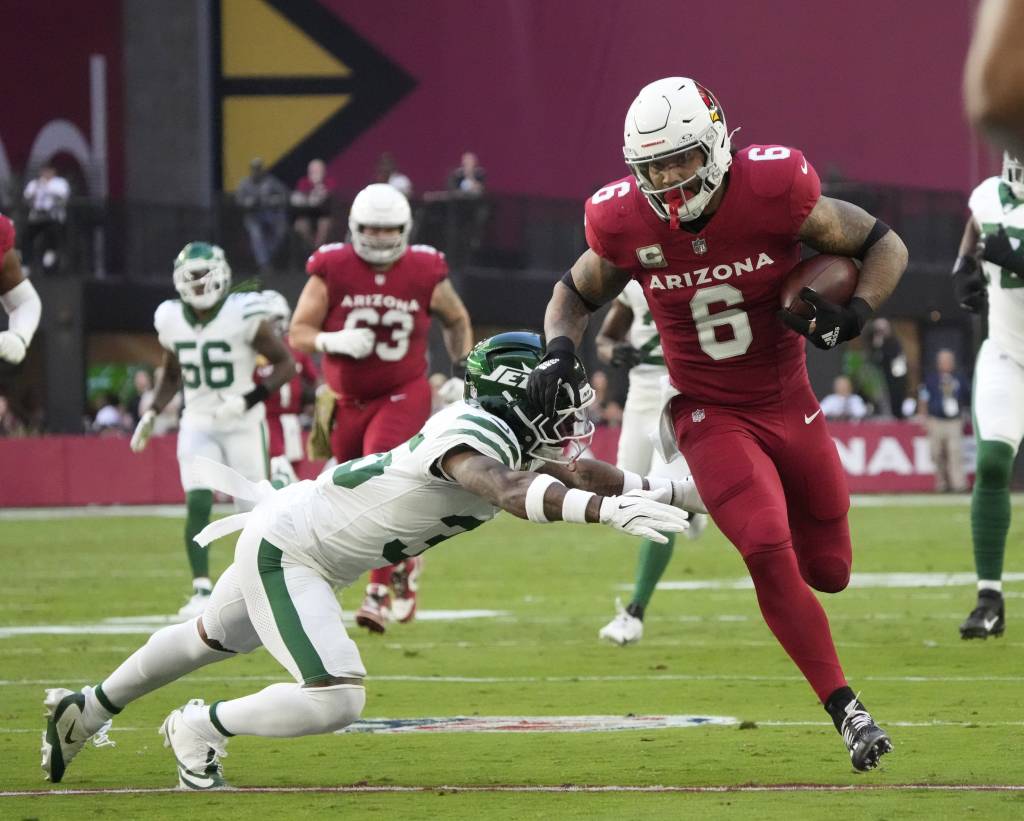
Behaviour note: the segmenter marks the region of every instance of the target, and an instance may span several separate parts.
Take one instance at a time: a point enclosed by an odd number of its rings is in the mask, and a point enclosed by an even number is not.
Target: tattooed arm
[[[575,291],[561,281],[556,283],[552,297],[547,306],[544,323],[546,338],[550,340],[566,335],[574,344],[579,344],[589,321],[591,312],[611,300],[624,288],[630,277],[627,272],[616,267],[588,248],[573,266],[570,272]]]

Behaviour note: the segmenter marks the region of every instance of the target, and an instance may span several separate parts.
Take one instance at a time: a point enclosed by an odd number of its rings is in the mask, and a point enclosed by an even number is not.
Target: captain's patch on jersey
[[[669,715],[629,715],[625,716],[583,715],[579,716],[499,716],[404,718],[393,719],[383,718],[358,721],[335,733],[405,733],[423,731],[437,733],[573,732],[601,732],[631,730],[650,730],[698,727],[708,725],[734,725],[738,723],[737,718],[726,716]]]
[[[660,244],[655,244],[642,247],[636,248],[636,254],[639,261],[642,266],[647,269],[668,267]]]

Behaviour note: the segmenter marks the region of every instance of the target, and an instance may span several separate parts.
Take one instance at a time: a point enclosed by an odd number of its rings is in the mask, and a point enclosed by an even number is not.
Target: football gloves
[[[644,353],[640,350],[627,342],[619,342],[614,344],[610,361],[612,366],[630,369],[641,363]]]
[[[315,340],[315,348],[319,351],[331,354],[347,355],[357,359],[363,359],[372,353],[376,339],[374,332],[370,328],[360,327],[331,332],[322,332],[317,334]]]
[[[967,255],[958,257],[953,270],[954,291],[958,302],[963,309],[971,313],[984,313],[987,306],[987,291],[984,275],[978,262],[974,256]]]
[[[548,418],[555,418],[557,399],[561,385],[572,377],[577,362],[572,341],[565,336],[554,339],[549,343],[546,355],[531,373],[527,382],[527,399]]]
[[[979,248],[982,259],[997,265],[1019,277],[1024,277],[1024,246],[1014,249],[1003,225],[999,225],[997,233],[991,234],[983,234],[979,242]]]
[[[26,354],[27,347],[23,339],[18,333],[8,330],[0,332],[0,359],[15,365],[21,363]]]
[[[859,336],[865,324],[873,312],[869,304],[859,297],[854,297],[848,306],[841,306],[827,301],[810,288],[804,287],[799,293],[799,298],[811,305],[815,312],[812,318],[801,317],[785,309],[777,311],[778,318],[791,329],[806,337],[817,347],[824,350],[829,350],[844,342]]]
[[[437,393],[438,397],[446,406],[454,403],[464,398],[465,386],[463,379],[456,377],[452,377],[447,380],[438,388]]]
[[[662,533],[685,531],[689,526],[687,513],[666,503],[671,499],[671,488],[650,491],[634,490],[624,495],[604,497],[600,507],[600,522],[621,531],[662,544],[668,543],[668,538]]]
[[[144,450],[153,432],[155,420],[158,414],[153,410],[149,409],[141,416],[130,440],[130,448],[134,453],[138,453]]]

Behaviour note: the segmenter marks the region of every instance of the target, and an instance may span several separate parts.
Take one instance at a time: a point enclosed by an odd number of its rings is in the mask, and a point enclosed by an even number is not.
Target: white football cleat
[[[422,556],[415,556],[406,559],[397,565],[391,575],[391,591],[390,612],[393,619],[400,623],[408,623],[414,618],[417,604],[417,593],[424,560]]]
[[[390,604],[391,605],[389,588],[385,585],[370,583],[366,589],[366,594],[360,608],[356,611],[355,620],[358,625],[374,633],[384,633],[388,622],[391,618]]]
[[[612,642],[621,646],[638,642],[643,636],[643,621],[627,613],[620,598],[616,598],[616,617],[599,631],[599,638]]]
[[[695,540],[699,538],[707,528],[709,517],[707,514],[699,513],[691,513],[689,517],[690,528],[685,531],[685,535],[688,540]]]
[[[183,606],[178,610],[177,615],[180,621],[185,621],[199,617],[203,613],[210,598],[212,590],[208,588],[195,587],[193,594]]]
[[[187,724],[184,718],[184,712],[189,706],[206,707],[201,699],[192,699],[183,707],[172,711],[163,722],[159,731],[164,736],[164,745],[172,750],[176,760],[179,788],[185,790],[209,790],[227,787],[219,759],[227,755],[224,744],[213,745]]]
[[[95,747],[116,745],[107,735],[112,722],[106,721],[97,731],[89,732],[82,719],[85,706],[85,691],[93,689],[88,687],[77,692],[62,688],[47,689],[44,702],[47,718],[47,725],[42,737],[42,758],[41,765],[47,781],[57,783],[61,781],[68,766],[89,740],[93,738]]]

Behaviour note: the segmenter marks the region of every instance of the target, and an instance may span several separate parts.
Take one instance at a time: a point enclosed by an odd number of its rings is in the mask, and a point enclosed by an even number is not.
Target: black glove
[[[995,234],[983,234],[979,243],[979,247],[982,259],[997,265],[1020,277],[1024,277],[1024,251],[1021,247],[1014,251],[1004,227],[1000,224],[998,230]]]
[[[560,386],[571,377],[577,361],[575,354],[575,344],[567,336],[559,336],[547,343],[546,355],[531,373],[527,382],[527,397],[534,406],[542,410],[547,417],[554,417],[555,407]]]
[[[984,313],[987,306],[987,291],[984,276],[976,257],[967,255],[958,257],[953,270],[954,291],[960,306],[965,310],[972,313]]]
[[[643,352],[627,342],[619,342],[614,344],[610,363],[616,367],[622,367],[630,369],[641,363],[644,356]]]
[[[814,318],[803,318],[783,308],[777,312],[778,318],[791,329],[806,337],[818,348],[828,350],[844,342],[859,336],[863,327],[873,312],[869,304],[861,298],[854,297],[848,306],[841,306],[825,300],[810,288],[804,287],[799,293],[799,298],[810,304],[815,310]]]

